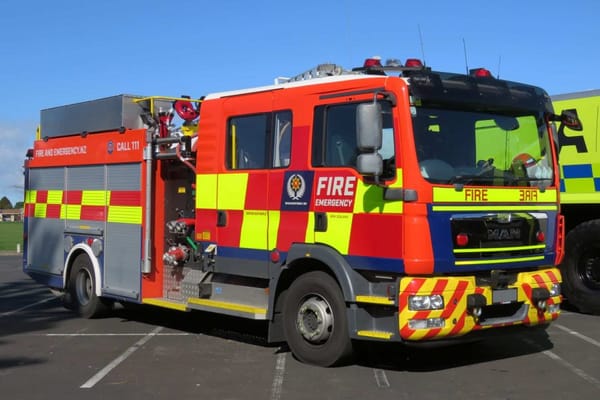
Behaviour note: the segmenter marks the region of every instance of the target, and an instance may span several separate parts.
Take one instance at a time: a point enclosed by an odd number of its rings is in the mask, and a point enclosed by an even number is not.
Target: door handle
[[[315,215],[315,231],[318,232],[323,232],[327,231],[327,224],[328,226],[327,219],[327,214],[324,212],[316,212]]]
[[[217,226],[219,227],[223,227],[227,225],[227,216],[226,211],[222,210],[217,210]]]

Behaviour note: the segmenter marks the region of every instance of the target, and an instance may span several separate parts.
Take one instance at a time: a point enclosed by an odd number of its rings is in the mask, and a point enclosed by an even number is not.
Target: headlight
[[[561,293],[561,288],[560,284],[556,283],[557,284],[552,284],[549,289],[550,297],[559,296]]]
[[[442,295],[412,295],[414,296],[409,296],[408,301],[409,310],[413,311],[432,310],[439,310],[444,308],[444,301]]]

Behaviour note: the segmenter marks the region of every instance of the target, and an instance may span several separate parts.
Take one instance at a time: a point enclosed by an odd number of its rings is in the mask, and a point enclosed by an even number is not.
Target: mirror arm
[[[378,90],[374,92],[373,102],[376,103],[378,100],[378,96],[380,96],[385,100],[389,102],[390,102],[391,106],[394,107],[397,105],[397,99],[396,95],[392,92],[387,91],[383,90]]]
[[[384,187],[383,196],[384,200],[393,201],[398,201],[413,202],[418,200],[417,190],[410,189],[396,188]]]

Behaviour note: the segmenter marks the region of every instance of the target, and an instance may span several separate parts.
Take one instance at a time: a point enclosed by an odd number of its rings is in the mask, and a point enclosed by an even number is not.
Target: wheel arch
[[[356,288],[362,278],[359,274],[355,272],[342,255],[336,250],[329,246],[316,244],[295,244],[291,248],[287,256],[286,265],[282,271],[280,278],[279,287],[284,288],[292,282],[296,278],[306,272],[317,270],[321,270],[330,274],[336,280],[342,291],[343,296],[346,302],[353,302],[355,298]]]
[[[67,255],[65,261],[65,266],[63,276],[63,286],[67,291],[68,287],[69,278],[74,261],[80,254],[86,254],[92,266],[94,273],[94,281],[95,285],[94,292],[99,298],[101,295],[101,287],[102,289],[101,279],[100,264],[90,247],[82,243],[73,246]]]
[[[275,342],[283,340],[283,335],[281,315],[286,293],[293,282],[301,275],[308,272],[318,270],[325,272],[332,276],[339,286],[345,302],[350,303],[355,301],[357,288],[367,284],[365,279],[353,269],[338,251],[326,245],[318,244],[293,244],[288,252],[284,265],[275,273],[271,280],[270,290],[273,294],[270,299],[269,308],[269,342]]]

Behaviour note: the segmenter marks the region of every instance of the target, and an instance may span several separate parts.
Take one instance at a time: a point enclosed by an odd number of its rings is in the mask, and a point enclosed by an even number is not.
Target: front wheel
[[[594,220],[580,224],[567,234],[565,249],[565,256],[561,266],[561,272],[563,276],[563,291],[569,302],[580,311],[593,314],[600,314],[600,220]]]
[[[89,257],[85,254],[80,254],[74,260],[69,277],[68,291],[72,308],[83,318],[92,318],[105,312],[107,308],[104,302],[96,295],[95,288],[95,277],[93,268]]]
[[[352,353],[352,345],[348,331],[348,324],[346,316],[346,305],[340,289],[336,281],[327,273],[320,271],[313,271],[300,276],[291,286],[286,297],[283,314],[285,338],[293,354],[302,362],[326,367],[340,364],[348,359]]]

